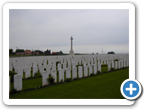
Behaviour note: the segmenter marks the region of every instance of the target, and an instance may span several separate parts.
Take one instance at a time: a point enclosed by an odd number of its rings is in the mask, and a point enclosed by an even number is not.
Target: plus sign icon
[[[136,80],[126,79],[128,80],[126,80],[121,84],[121,88],[120,89],[122,94],[126,99],[133,100],[139,97],[141,93],[141,84]]]

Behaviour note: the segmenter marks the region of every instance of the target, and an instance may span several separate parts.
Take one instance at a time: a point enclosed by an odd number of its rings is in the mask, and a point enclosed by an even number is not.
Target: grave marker
[[[117,71],[117,61],[115,61],[115,68]]]
[[[88,75],[88,67],[86,66],[84,66],[84,77],[87,77]]]
[[[82,66],[78,66],[78,77],[81,78],[82,78]]]
[[[89,77],[92,72],[92,65],[90,65],[88,66],[89,70]]]
[[[72,69],[72,76],[73,80],[75,78],[77,78],[77,69],[78,68],[74,67]]]
[[[71,73],[70,68],[66,68],[66,79],[69,78],[71,78]]]
[[[99,63],[98,66],[98,71],[102,72],[101,71],[101,63]]]
[[[64,70],[62,69],[60,70],[59,71],[59,81],[60,83],[62,79],[64,82]]]
[[[22,75],[14,75],[14,89],[18,90],[16,91],[22,90]]]
[[[38,72],[37,66],[33,66],[33,77],[36,75],[34,74]]]
[[[97,74],[97,64],[94,64],[93,66],[94,74]]]
[[[45,71],[43,71],[42,74],[42,86],[47,85],[48,85],[48,79],[49,77],[47,72]]]
[[[25,78],[26,78],[30,77],[31,69],[31,67],[26,67],[25,71],[26,69],[25,74]]]
[[[57,74],[56,70],[51,70],[51,75],[54,79],[54,82],[57,82]]]

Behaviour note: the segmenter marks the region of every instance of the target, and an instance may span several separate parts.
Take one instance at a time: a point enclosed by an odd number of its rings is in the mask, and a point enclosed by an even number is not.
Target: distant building
[[[51,50],[48,50],[48,49],[43,53],[46,55],[51,55]]]
[[[24,55],[32,55],[32,52],[30,50],[26,50],[24,53]]]
[[[17,49],[16,51],[16,55],[32,55],[32,52],[29,50],[24,51],[23,49]]]
[[[59,52],[52,52],[52,55],[63,55],[63,52],[61,51]]]
[[[52,52],[52,55],[57,55],[57,52]]]
[[[35,51],[31,53],[33,54],[31,55],[39,55],[39,52]]]

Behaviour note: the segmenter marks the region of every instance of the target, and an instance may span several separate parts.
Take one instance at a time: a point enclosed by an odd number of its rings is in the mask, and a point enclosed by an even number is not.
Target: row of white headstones
[[[129,66],[129,62],[128,55],[114,55],[109,57],[108,55],[105,57],[99,57],[97,56],[92,58],[92,57],[85,55],[81,56],[76,56],[78,57],[72,56],[68,56],[70,57],[65,56],[49,57],[45,57],[43,60],[42,57],[32,57],[30,58],[29,57],[25,58],[14,58],[10,59],[10,68],[8,69],[12,70],[12,68],[14,68],[17,75],[14,75],[14,87],[17,91],[22,90],[22,84],[23,70],[25,73],[25,78],[26,78],[30,77],[31,69],[32,66],[33,70],[33,76],[39,70],[42,76],[42,86],[47,85],[48,83],[47,79],[49,78],[49,73],[54,79],[55,84],[57,81],[57,71],[58,69],[59,77],[59,82],[64,81],[64,74],[66,74],[66,78],[71,78],[71,70],[72,72],[72,79],[77,78],[77,68],[78,70],[78,78],[86,77],[92,73],[97,74],[97,70],[101,72],[101,65],[103,64],[107,64],[108,66],[108,71],[112,70],[110,69],[112,68],[116,69],[120,69],[124,67],[128,67]],[[29,61],[28,63],[24,63],[21,61],[27,61],[25,60]],[[115,58],[119,60],[114,62]],[[35,59],[33,63],[33,60],[29,60],[34,58]],[[80,66],[76,67],[78,64],[83,66]],[[56,66],[56,62],[59,61],[59,62]],[[44,68],[46,68],[46,71],[44,71]],[[84,71],[84,75],[83,77],[83,73]],[[35,60],[38,59],[39,58],[39,60]],[[47,63],[48,60],[48,65]],[[10,91],[10,86],[9,89]],[[43,66],[42,64],[43,62]],[[68,63],[68,67],[67,65]],[[63,68],[62,66],[63,64]],[[57,69],[56,67],[57,65]],[[8,78],[10,79],[10,77]],[[10,80],[9,81],[10,84]]]

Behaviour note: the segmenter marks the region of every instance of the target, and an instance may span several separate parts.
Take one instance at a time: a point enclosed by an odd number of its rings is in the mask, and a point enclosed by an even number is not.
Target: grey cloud
[[[129,44],[129,11],[127,10],[122,9],[118,10],[119,9],[113,10],[93,10],[89,9],[87,10],[79,9],[81,10],[76,9],[72,10],[55,10],[57,9],[51,10],[22,10],[15,9],[17,10],[10,10],[10,32],[9,30],[10,36],[10,48],[17,46],[24,48],[41,48],[46,47],[69,46],[70,44],[70,36],[74,36],[74,45],[97,45],[104,44],[102,45],[109,44]],[[68,50],[69,52],[69,47]]]

